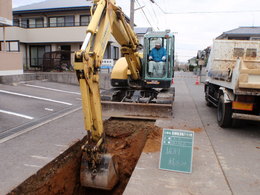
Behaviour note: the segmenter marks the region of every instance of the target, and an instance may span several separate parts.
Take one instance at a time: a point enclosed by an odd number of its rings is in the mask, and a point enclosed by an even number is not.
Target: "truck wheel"
[[[207,86],[206,89],[205,94],[205,98],[206,104],[208,107],[212,107],[213,105],[209,100],[209,86]]]
[[[228,127],[230,127],[232,123],[232,108],[230,103],[225,104],[224,101],[224,97],[225,96],[221,95],[218,102],[217,115],[217,117],[218,125],[223,128]]]

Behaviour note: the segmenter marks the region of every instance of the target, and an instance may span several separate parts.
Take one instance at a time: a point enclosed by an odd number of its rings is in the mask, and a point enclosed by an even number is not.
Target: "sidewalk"
[[[205,131],[194,102],[184,80],[181,78],[175,80],[176,84],[176,95],[174,107],[174,116],[172,120],[159,120],[156,125],[165,128],[170,128],[186,130],[192,130],[195,132],[193,160],[193,170],[191,174],[187,174],[167,171],[159,170],[159,159],[160,155],[159,151],[154,153],[145,153],[143,152],[138,162],[124,193],[126,195],[138,194],[147,195],[155,194],[174,195],[198,194],[199,195],[220,195],[218,194],[227,195],[232,194],[221,167],[207,135]]]

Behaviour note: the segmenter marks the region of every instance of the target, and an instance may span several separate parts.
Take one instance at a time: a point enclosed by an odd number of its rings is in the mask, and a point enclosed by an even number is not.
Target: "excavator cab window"
[[[148,77],[153,78],[163,78],[167,75],[166,74],[168,67],[168,57],[169,53],[167,47],[167,39],[163,37],[152,37],[154,38],[149,38],[149,43],[147,57],[147,62],[148,60],[147,67],[147,73]]]

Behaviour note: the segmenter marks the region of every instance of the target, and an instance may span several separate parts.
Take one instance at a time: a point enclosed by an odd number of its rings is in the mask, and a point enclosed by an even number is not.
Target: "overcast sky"
[[[214,38],[226,31],[242,26],[260,26],[260,0],[180,0],[154,0],[157,4],[153,4],[150,0],[136,0],[135,7],[145,6],[142,10],[140,9],[135,12],[135,24],[139,27],[147,27],[152,26],[155,30],[159,29],[160,30],[171,29],[172,32],[176,32],[176,55],[180,61],[185,61],[194,56],[196,56],[197,51],[205,48],[211,45]],[[117,4],[121,7],[128,16],[130,12],[130,0],[116,0]],[[13,7],[15,7],[38,2],[45,0],[13,0]],[[149,21],[145,17],[142,11],[143,10],[145,14]]]

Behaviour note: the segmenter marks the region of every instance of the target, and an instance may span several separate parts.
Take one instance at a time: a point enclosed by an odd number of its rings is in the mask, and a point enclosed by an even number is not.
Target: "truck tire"
[[[232,108],[231,103],[226,103],[225,105],[224,101],[224,97],[225,96],[221,95],[218,102],[217,113],[217,117],[218,125],[223,128],[230,127],[232,124]]]
[[[209,100],[209,86],[206,86],[205,94],[205,98],[206,104],[208,107],[212,107],[213,105]]]

